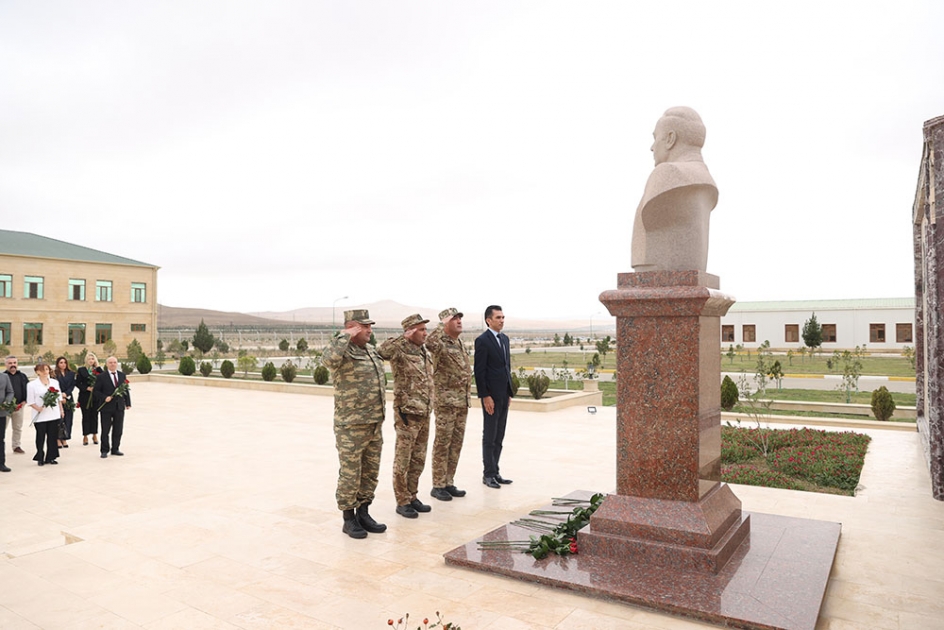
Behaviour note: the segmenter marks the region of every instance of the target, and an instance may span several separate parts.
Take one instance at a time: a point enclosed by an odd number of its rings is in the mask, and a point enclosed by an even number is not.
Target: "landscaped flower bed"
[[[852,432],[832,432],[807,428],[783,430],[722,426],[722,480],[732,483],[840,494],[853,495],[857,486],[870,440],[869,436]]]

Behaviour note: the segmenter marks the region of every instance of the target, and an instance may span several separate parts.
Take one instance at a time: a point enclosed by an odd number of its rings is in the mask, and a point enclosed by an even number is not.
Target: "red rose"
[[[130,384],[130,381],[126,378],[124,381],[125,384]]]

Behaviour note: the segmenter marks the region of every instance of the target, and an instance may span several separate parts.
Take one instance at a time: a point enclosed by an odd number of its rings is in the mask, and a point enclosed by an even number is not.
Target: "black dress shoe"
[[[45,462],[45,463],[51,465],[58,465],[58,461],[54,460],[50,460]]]
[[[513,483],[513,481],[509,479],[505,479],[500,476],[501,475],[497,475],[496,474],[495,479],[499,484],[501,484],[505,485]]]
[[[102,452],[101,454],[101,458],[106,458],[108,457],[108,453],[106,452]]]
[[[44,466],[45,462],[41,460],[39,460],[38,462],[37,460],[37,465],[40,466]]]
[[[496,489],[500,489],[501,487],[494,477],[484,477],[483,480],[483,484],[491,488]]]
[[[453,497],[464,497],[467,491],[458,489],[453,485],[445,486],[445,490]]]
[[[8,467],[4,465],[0,464],[0,472],[11,472],[11,469]]]
[[[442,501],[452,501],[452,495],[444,488],[439,488],[433,487],[430,493],[432,497]]]
[[[418,518],[418,512],[409,504],[404,505],[398,505],[396,508],[396,513],[407,518],[413,519]]]
[[[124,456],[124,453],[120,451],[114,450],[112,452],[111,450],[111,455],[118,456]],[[506,483],[510,483],[510,480],[509,482]]]
[[[417,498],[414,498],[409,505],[418,513],[426,513],[431,512],[431,506],[423,503]]]

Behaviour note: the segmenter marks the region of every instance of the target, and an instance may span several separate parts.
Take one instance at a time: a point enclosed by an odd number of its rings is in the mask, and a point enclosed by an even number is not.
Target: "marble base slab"
[[[751,523],[749,538],[736,550],[728,563],[717,573],[636,563],[630,559],[581,553],[566,557],[552,556],[539,561],[519,551],[477,548],[480,540],[526,540],[536,532],[509,524],[498,528],[445,554],[447,564],[545,584],[734,628],[792,630],[814,630],[841,533],[841,524],[744,511]],[[567,497],[589,498],[592,492],[576,491]],[[567,509],[548,506],[540,509]]]

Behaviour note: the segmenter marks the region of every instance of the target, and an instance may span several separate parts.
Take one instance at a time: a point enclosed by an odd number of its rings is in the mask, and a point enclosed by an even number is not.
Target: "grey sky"
[[[226,2],[0,2],[0,203],[4,228],[42,234],[160,265],[158,300],[167,305],[250,311],[326,306],[345,294],[353,304],[388,298],[402,303],[477,310],[497,301],[510,317],[582,318],[604,310],[596,297],[630,267],[632,218],[652,165],[650,133],[667,107],[686,104],[699,111],[709,130],[703,156],[721,191],[712,219],[709,269],[738,300],[908,296],[913,292],[910,216],[925,120],[944,114],[940,69],[944,54],[944,2],[641,3],[619,2]]]

